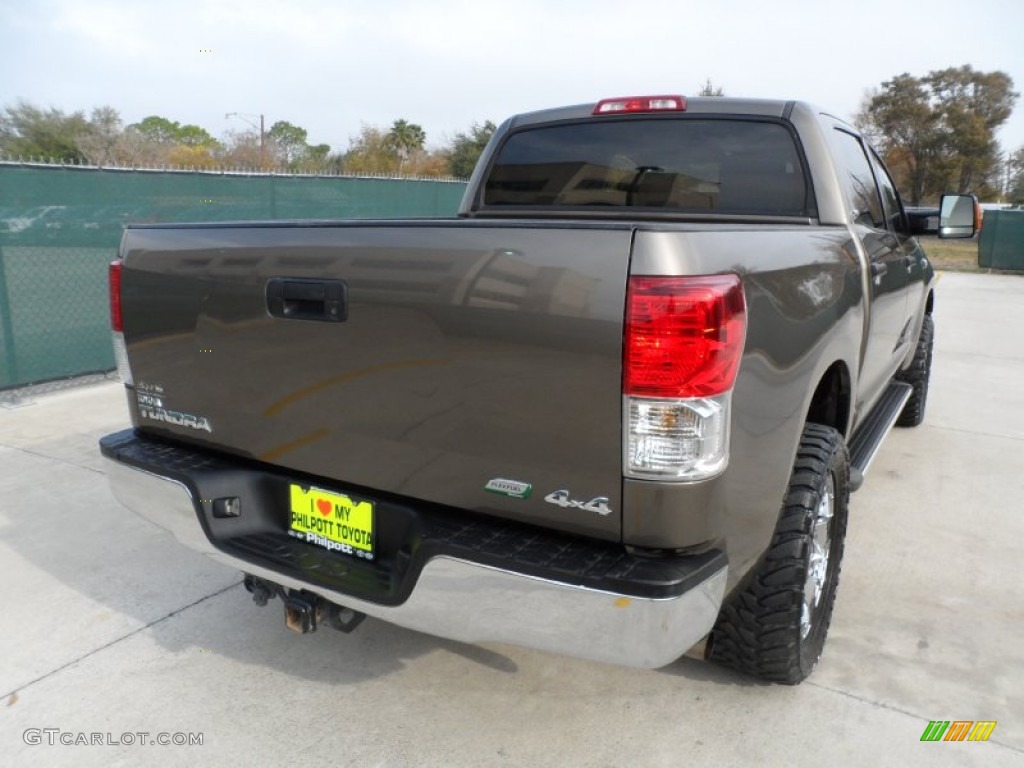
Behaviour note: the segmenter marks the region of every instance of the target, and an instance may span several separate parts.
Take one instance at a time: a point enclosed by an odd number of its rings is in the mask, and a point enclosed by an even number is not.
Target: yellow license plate
[[[374,508],[371,501],[355,501],[345,495],[314,488],[305,488],[297,484],[290,484],[290,516],[289,535],[326,549],[373,560],[375,538],[374,529]]]

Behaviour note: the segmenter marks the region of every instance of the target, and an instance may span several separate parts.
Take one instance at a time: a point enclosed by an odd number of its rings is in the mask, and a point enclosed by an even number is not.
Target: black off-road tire
[[[921,424],[924,418],[925,408],[927,398],[932,358],[934,331],[933,317],[925,314],[913,361],[908,369],[898,372],[896,379],[909,384],[913,387],[913,391],[896,422],[896,426],[911,427]]]
[[[796,685],[808,676],[821,655],[830,622],[838,582],[846,530],[849,493],[849,458],[843,437],[833,428],[807,423],[803,433],[775,533],[767,552],[727,599],[712,631],[707,656],[713,661],[767,681]],[[821,542],[823,499],[831,491],[830,516],[824,526],[828,540]],[[828,555],[823,565],[819,556],[824,552]],[[809,580],[812,570],[819,578]]]

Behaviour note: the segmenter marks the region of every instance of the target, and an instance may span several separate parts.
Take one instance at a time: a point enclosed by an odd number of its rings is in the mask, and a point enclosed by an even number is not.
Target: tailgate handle
[[[286,319],[306,320],[330,322],[344,322],[347,318],[347,284],[340,280],[316,280],[296,278],[272,278],[267,283],[266,290],[267,308],[270,315]]]

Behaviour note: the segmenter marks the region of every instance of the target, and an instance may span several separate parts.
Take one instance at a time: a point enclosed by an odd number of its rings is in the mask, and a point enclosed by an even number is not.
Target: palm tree
[[[398,156],[400,161],[399,172],[413,152],[417,150],[423,149],[426,136],[421,126],[410,123],[402,118],[394,122],[386,138],[388,144]]]

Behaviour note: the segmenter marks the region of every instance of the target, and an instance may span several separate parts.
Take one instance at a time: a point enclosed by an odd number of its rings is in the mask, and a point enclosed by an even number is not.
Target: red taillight
[[[118,333],[123,332],[123,327],[121,301],[121,288],[122,262],[118,260],[110,262],[108,275],[109,277],[109,294],[111,327],[112,331]]]
[[[686,111],[686,99],[682,96],[661,95],[657,96],[627,97],[601,100],[594,108],[592,115],[605,115],[644,112],[671,111]]]
[[[740,279],[736,274],[692,277],[637,276],[629,278],[624,347],[624,394],[643,397],[676,398],[712,397],[728,391],[733,386],[744,344],[746,325],[744,296]]]

